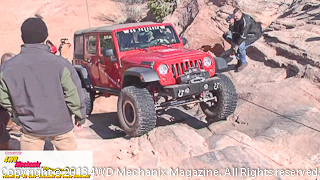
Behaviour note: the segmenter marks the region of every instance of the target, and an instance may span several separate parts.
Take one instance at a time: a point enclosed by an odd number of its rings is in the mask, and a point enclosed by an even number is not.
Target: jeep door
[[[105,33],[99,35],[99,50],[98,55],[99,53],[99,59],[98,61],[99,65],[100,81],[101,87],[117,90],[121,89],[121,83],[120,85],[121,77],[119,71],[119,65],[116,56],[116,52],[114,46],[114,42],[111,33]],[[113,50],[114,56],[105,56],[103,55],[103,51],[108,50],[106,49]]]
[[[98,68],[99,68],[98,65],[97,48],[98,50],[97,44],[98,46],[97,39],[98,39],[96,34],[87,34],[83,37],[85,37],[85,52],[84,63],[90,75],[94,86],[100,86],[100,82],[99,80],[100,76]]]

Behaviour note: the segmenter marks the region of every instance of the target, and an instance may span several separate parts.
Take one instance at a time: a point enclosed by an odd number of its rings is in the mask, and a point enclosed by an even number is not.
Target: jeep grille
[[[179,76],[184,74],[184,73],[188,71],[189,67],[198,67],[199,69],[203,69],[203,67],[202,60],[196,60],[192,61],[188,61],[174,64],[171,65],[173,74],[174,76],[174,78],[178,78]]]

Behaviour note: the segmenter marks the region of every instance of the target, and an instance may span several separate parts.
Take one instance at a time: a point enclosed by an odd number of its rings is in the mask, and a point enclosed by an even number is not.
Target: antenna
[[[88,0],[86,0],[87,14],[88,21],[89,27],[90,28],[91,27],[90,22],[89,10],[88,5]]]

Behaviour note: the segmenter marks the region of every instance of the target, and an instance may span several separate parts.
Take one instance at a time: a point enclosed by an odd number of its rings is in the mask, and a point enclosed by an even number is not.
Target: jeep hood
[[[155,61],[155,63],[172,61],[172,60],[176,61],[179,60],[188,59],[199,58],[197,59],[203,58],[208,55],[205,52],[188,49],[182,48],[165,48],[167,49],[149,50],[142,50],[139,52],[127,54],[121,57],[121,59],[122,63],[139,64],[140,64],[144,61],[149,62]]]

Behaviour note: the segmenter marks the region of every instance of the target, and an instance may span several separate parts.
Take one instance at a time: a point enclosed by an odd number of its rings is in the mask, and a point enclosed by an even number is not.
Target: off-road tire
[[[85,100],[83,101],[85,101],[86,109],[86,114],[89,115],[92,113],[93,107],[94,96],[92,92],[89,90],[85,88],[82,88],[82,90],[85,96]]]
[[[135,137],[140,136],[150,131],[156,126],[156,122],[157,118],[153,100],[150,94],[147,89],[143,88],[138,88],[133,86],[129,86],[122,89],[118,101],[118,116],[120,124],[124,131],[131,137]]]
[[[235,111],[237,104],[237,95],[235,87],[233,83],[226,75],[222,74],[219,75],[220,80],[220,84],[219,89],[214,93],[217,97],[218,101],[213,107],[209,107],[205,102],[200,103],[200,106],[205,115],[210,118],[210,123],[225,119]]]

